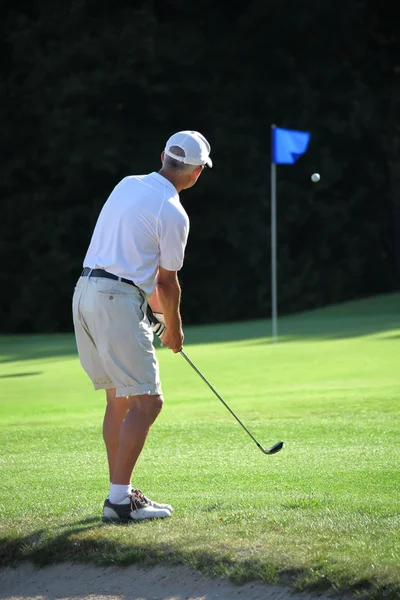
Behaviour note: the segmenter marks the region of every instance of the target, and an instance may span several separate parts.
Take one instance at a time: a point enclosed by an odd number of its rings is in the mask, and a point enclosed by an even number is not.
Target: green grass
[[[0,508],[0,560],[2,564],[29,559],[41,564],[64,560],[84,560],[102,564],[165,561],[188,564],[214,575],[228,575],[237,582],[254,578],[269,582],[285,581],[297,589],[333,587],[376,597],[398,597],[400,592],[399,395],[400,296],[388,295],[281,319],[279,344],[271,344],[269,321],[187,328],[185,348],[189,356],[265,446],[283,438],[285,445],[281,453],[269,458],[262,453],[184,360],[165,349],[158,349],[165,400],[164,410],[153,428],[135,471],[134,483],[150,496],[176,506],[172,519],[125,527],[101,524],[101,506],[108,489],[106,461],[101,434],[104,399],[102,391],[95,393],[79,364],[72,335],[0,337],[0,461],[2,489]]]

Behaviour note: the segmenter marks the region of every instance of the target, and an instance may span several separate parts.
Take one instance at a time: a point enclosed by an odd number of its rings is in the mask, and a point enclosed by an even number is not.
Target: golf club
[[[188,363],[208,386],[217,397],[224,405],[256,444],[263,453],[269,455],[275,454],[281,450],[283,446],[283,440],[276,443],[268,449],[265,449],[256,439],[239,418],[220,395],[211,384],[194,364],[184,351],[182,348],[179,352],[185,359]],[[160,324],[155,316],[150,306],[148,304],[146,310],[149,321],[154,325]]]
[[[208,386],[217,397],[224,405],[243,428],[253,440],[262,452],[269,455],[274,454],[278,452],[282,449],[283,445],[283,441],[276,442],[270,449],[265,449],[256,439],[234,412],[215,389],[195,365],[187,355],[182,349],[180,353],[185,359],[188,363],[196,372]]]

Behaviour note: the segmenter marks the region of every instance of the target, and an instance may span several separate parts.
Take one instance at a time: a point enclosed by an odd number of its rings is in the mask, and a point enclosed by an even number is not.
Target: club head
[[[271,455],[269,454],[274,454],[278,452],[282,449],[283,445],[283,441],[280,441],[275,444],[269,449],[268,450],[264,449],[261,450],[266,454]]]

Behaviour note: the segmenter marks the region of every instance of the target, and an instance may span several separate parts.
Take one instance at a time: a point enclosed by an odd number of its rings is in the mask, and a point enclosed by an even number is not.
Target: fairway
[[[397,597],[400,592],[399,407],[400,385],[399,345],[400,339],[400,295],[387,295],[280,319],[278,344],[271,343],[271,325],[269,320],[186,328],[185,351],[265,448],[284,439],[283,451],[266,457],[182,357],[164,348],[157,348],[166,405],[152,430],[134,474],[134,484],[155,500],[174,505],[173,518],[125,527],[101,524],[102,505],[108,490],[106,458],[101,433],[105,393],[94,392],[78,361],[73,335],[0,336],[0,457],[2,489],[0,543],[1,564],[30,559],[40,564],[67,559],[107,564],[160,561],[188,564],[216,575],[228,575],[238,582],[253,578],[269,582],[287,582],[298,589],[332,587],[342,590],[364,591],[371,597]]]

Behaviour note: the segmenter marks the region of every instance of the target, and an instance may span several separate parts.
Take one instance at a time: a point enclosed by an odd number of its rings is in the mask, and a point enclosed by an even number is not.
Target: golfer
[[[158,364],[153,344],[154,332],[146,314],[147,302],[162,324],[162,343],[175,353],[181,351],[184,338],[180,313],[181,291],[177,272],[182,268],[189,229],[189,219],[180,202],[179,193],[195,184],[206,165],[212,167],[209,142],[196,131],[180,131],[169,139],[161,155],[162,169],[147,175],[125,177],[114,189],[100,212],[73,296],[73,319],[80,362],[93,383],[95,390],[106,389],[106,408],[103,426],[103,434],[109,464],[110,490],[103,509],[103,521],[136,521],[171,516],[172,506],[152,501],[131,485],[132,473],[152,425],[162,409],[163,403]]]

